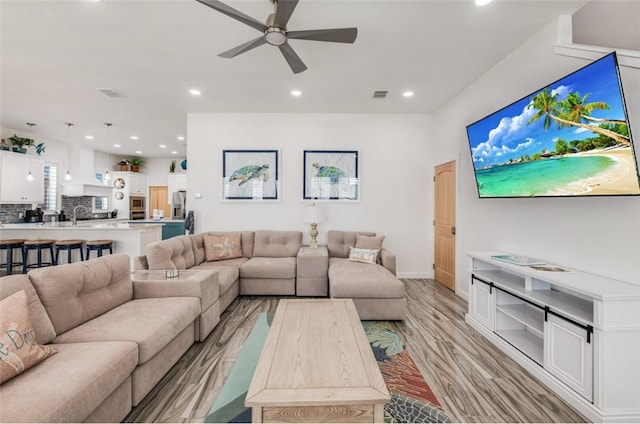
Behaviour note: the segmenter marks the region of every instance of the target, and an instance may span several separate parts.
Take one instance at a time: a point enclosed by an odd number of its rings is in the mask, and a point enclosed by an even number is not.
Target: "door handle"
[[[452,227],[451,228],[451,234],[454,235],[456,234],[456,227],[454,226]]]

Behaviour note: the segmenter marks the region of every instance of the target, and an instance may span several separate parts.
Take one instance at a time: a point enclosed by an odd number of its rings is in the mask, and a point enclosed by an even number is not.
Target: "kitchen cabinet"
[[[146,175],[138,173],[129,173],[130,195],[139,195],[146,196]]]
[[[0,202],[9,203],[44,203],[44,161],[33,156],[4,151],[0,151]],[[30,171],[33,178],[32,182],[27,180],[27,176]]]

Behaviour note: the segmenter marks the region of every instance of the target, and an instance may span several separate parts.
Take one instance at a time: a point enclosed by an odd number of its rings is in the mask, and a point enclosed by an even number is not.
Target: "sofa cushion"
[[[17,274],[0,278],[0,299],[3,299],[19,291],[24,290],[27,296],[27,303],[28,311],[35,335],[36,341],[41,344],[50,343],[55,338],[56,334],[50,319],[36,292],[27,275],[23,274]]]
[[[302,244],[302,232],[298,231],[273,231],[261,230],[255,232],[255,242],[254,246],[253,257],[267,257],[271,258],[288,257],[296,257]]]
[[[359,262],[371,264],[376,264],[376,259],[378,256],[379,250],[371,249],[354,248],[350,248],[350,252],[348,260],[355,262]]]
[[[229,233],[225,235],[215,235],[205,234],[203,238],[205,250],[205,261],[216,261],[228,259],[238,258],[242,257],[241,240],[241,233]]]
[[[274,279],[288,279],[296,277],[296,265],[297,261],[295,257],[277,258],[273,258],[253,257],[241,266],[240,271],[240,278],[247,278]]]
[[[133,295],[132,283],[130,277],[130,261],[128,256],[123,254],[113,254],[82,262],[42,268],[30,271],[28,275],[45,308],[58,335],[98,316],[132,299]]]
[[[195,297],[167,297],[161,298],[136,299],[119,306],[57,337],[54,342],[59,343],[93,342],[100,341],[130,341],[138,344],[139,364],[145,363],[161,350],[183,330],[192,323],[201,312],[199,299]]]
[[[328,274],[331,297],[344,298],[400,298],[405,296],[405,288],[404,283],[398,279],[388,270],[382,266],[348,261],[344,259],[330,258],[330,262]]]
[[[232,285],[238,281],[239,277],[239,268],[241,264],[247,261],[246,257],[241,259],[244,259],[236,265],[225,266],[219,264],[231,262],[235,260],[220,261],[218,262],[205,262],[194,269],[210,269],[218,271],[219,288],[220,296],[228,290]]]
[[[360,234],[356,234],[356,239],[355,248],[363,249],[378,250],[378,254],[382,249],[382,246],[385,236],[369,236]],[[376,262],[381,265],[381,256],[379,253],[376,258]]]
[[[184,235],[148,244],[146,250],[147,261],[149,269],[168,269],[172,268],[183,269],[188,269],[204,261],[204,254],[200,260],[197,260],[195,253],[194,241],[192,240],[192,236]]]
[[[137,348],[135,343],[127,342],[106,342],[102,343],[78,343],[59,345],[53,345],[58,349],[58,353],[28,370],[19,376],[3,384],[0,393],[0,422],[83,422],[118,387],[129,378],[137,363]]]
[[[56,348],[49,345],[41,345],[37,343],[28,312],[26,291],[22,290],[0,300],[0,385],[56,353]]]
[[[351,247],[355,247],[356,237],[359,234],[371,236],[375,236],[375,233],[365,232],[357,232],[335,231],[328,231],[327,236],[327,246],[329,254],[329,257],[348,258]]]

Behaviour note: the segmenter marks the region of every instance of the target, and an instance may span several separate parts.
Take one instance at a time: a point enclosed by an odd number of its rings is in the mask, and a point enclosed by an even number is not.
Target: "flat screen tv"
[[[640,195],[640,180],[615,52],[605,56],[551,84],[468,126],[467,131],[479,198],[625,195]]]

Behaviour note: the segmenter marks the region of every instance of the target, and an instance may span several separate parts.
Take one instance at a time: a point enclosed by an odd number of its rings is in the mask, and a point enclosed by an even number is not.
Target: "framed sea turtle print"
[[[360,201],[359,155],[358,151],[346,150],[342,151],[336,150],[305,150],[303,160],[303,199],[308,200],[327,200]]]
[[[252,201],[279,201],[279,150],[223,150],[223,200]]]

